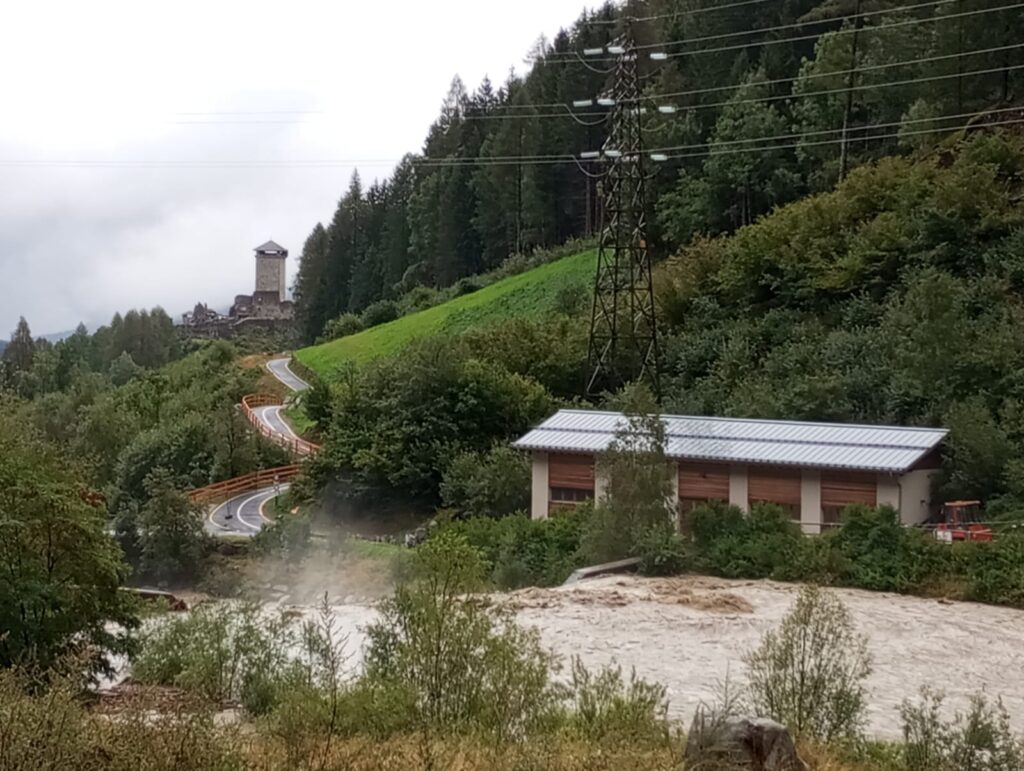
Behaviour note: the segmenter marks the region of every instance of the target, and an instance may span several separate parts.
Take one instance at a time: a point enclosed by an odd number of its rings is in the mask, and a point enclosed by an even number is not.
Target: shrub
[[[891,507],[870,508],[862,505],[848,506],[842,513],[842,526],[834,535],[833,542],[840,559],[840,580],[845,584],[872,590],[889,591],[905,591],[921,582],[926,563],[926,550],[929,545],[924,542],[925,534],[903,527],[898,513]]]
[[[1024,533],[1005,533],[997,536],[995,542],[985,543],[981,542],[953,544],[953,556],[959,565],[961,574],[968,585],[969,598],[985,602],[1024,606]]]
[[[590,298],[590,290],[586,285],[580,282],[565,285],[557,291],[553,301],[553,308],[556,313],[572,317],[579,315],[587,308]]]
[[[827,742],[856,737],[863,726],[865,705],[864,680],[870,672],[871,665],[865,638],[856,634],[850,613],[836,595],[815,587],[805,587],[777,629],[766,633],[760,646],[745,657],[753,705],[758,712],[785,724],[797,734]]]
[[[456,456],[443,476],[440,489],[442,500],[445,506],[452,508],[467,516],[502,516],[526,509],[529,505],[530,493],[530,461],[525,454],[503,444],[497,444],[486,453],[466,452]]]
[[[90,715],[81,697],[81,683],[76,679],[49,677],[45,689],[39,690],[39,678],[24,669],[0,669],[0,718],[3,728],[0,744],[0,769],[54,769],[75,768],[81,771],[106,771],[110,769],[146,769],[150,771],[170,771],[180,769],[208,769],[212,771],[241,771],[245,766],[234,742],[215,728],[212,713],[193,703],[173,712],[156,712],[141,702],[128,701],[119,711],[116,718]]]
[[[908,771],[1013,771],[1024,767],[1024,743],[1010,730],[1008,713],[1000,700],[992,706],[982,694],[972,697],[970,708],[966,715],[958,713],[952,722],[944,721],[941,716],[943,694],[924,688],[916,705],[905,699],[900,709],[904,739],[904,768]]]
[[[415,725],[454,732],[479,731],[500,740],[532,732],[552,720],[557,704],[557,692],[549,678],[555,662],[551,654],[540,647],[537,633],[517,627],[510,613],[465,595],[479,586],[485,569],[480,553],[461,536],[445,531],[419,547],[414,560],[412,580],[398,587],[393,597],[381,604],[381,619],[367,629],[366,681],[388,688],[406,689],[415,695]]]
[[[672,493],[671,468],[665,454],[666,441],[665,427],[652,394],[642,386],[634,386],[625,391],[623,397],[626,421],[617,431],[608,449],[597,460],[598,469],[606,481],[605,493],[595,506],[593,514],[587,521],[581,545],[582,556],[595,564],[634,555],[637,547],[636,539],[653,527],[670,524],[675,519],[670,502]]]
[[[263,527],[253,538],[254,551],[263,556],[277,556],[292,562],[300,560],[308,551],[311,535],[311,524],[309,516],[301,513],[296,515],[285,513],[270,524]]]
[[[805,578],[812,568],[804,563],[811,552],[799,528],[780,507],[772,505],[755,505],[748,516],[734,506],[713,502],[695,509],[690,514],[690,526],[694,551],[694,562],[698,569],[727,577],[792,579]]]
[[[631,671],[629,681],[624,680],[620,667],[608,667],[595,674],[586,669],[578,658],[573,658],[569,688],[569,714],[566,728],[571,734],[589,741],[606,741],[610,739],[640,744],[655,744],[669,741],[667,714],[668,705],[665,687],[659,684],[651,684],[637,677],[635,671]]]
[[[485,286],[487,282],[483,279],[479,277],[466,277],[458,280],[452,287],[452,296],[457,297],[462,296],[477,291]]]
[[[283,615],[264,614],[259,605],[247,604],[201,604],[188,615],[166,620],[142,636],[141,652],[133,664],[133,677],[141,683],[176,686],[195,691],[214,702],[237,700],[252,714],[263,714],[271,709],[292,661],[288,653],[297,643],[294,627]]]
[[[480,551],[490,570],[490,579],[498,588],[511,589],[529,585],[549,586],[562,583],[576,567],[582,526],[587,517],[586,511],[577,510],[542,520],[533,520],[522,513],[498,519],[478,517],[452,522],[445,529],[462,537]]]
[[[392,300],[380,300],[367,306],[362,312],[360,319],[363,328],[368,328],[397,319],[401,314],[400,308],[396,302]]]
[[[362,331],[363,327],[363,323],[358,315],[351,313],[345,313],[328,321],[325,325],[320,342],[328,341],[352,335]]]
[[[398,304],[401,310],[401,315],[405,315],[429,308],[441,302],[441,294],[435,289],[425,286],[416,286],[412,288],[401,297]]]
[[[661,576],[676,575],[684,571],[686,564],[686,551],[683,539],[669,523],[661,525],[653,525],[637,538],[634,548],[634,553],[640,560],[639,570],[642,574],[650,576]]]

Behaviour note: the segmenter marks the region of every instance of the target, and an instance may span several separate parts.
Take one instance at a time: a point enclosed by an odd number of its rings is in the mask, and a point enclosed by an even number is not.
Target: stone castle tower
[[[256,279],[254,295],[254,299],[262,294],[264,302],[270,302],[274,296],[278,304],[286,300],[286,280],[285,265],[288,254],[288,250],[271,240],[255,249],[256,257]]]
[[[256,273],[255,288],[252,295],[237,295],[229,313],[229,318],[237,320],[248,319],[280,320],[292,319],[293,314],[293,303],[286,299],[286,262],[288,255],[288,250],[271,240],[256,248]]]

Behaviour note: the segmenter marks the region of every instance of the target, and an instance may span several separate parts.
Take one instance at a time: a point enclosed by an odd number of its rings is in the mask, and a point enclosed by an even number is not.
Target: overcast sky
[[[404,153],[418,150],[455,73],[473,89],[486,73],[498,85],[512,66],[524,72],[524,58],[535,40],[573,22],[586,0],[520,0],[511,4],[487,0],[267,2],[217,0],[169,2],[42,1],[4,3],[0,76],[0,336],[5,339],[23,314],[36,334],[69,330],[81,319],[92,329],[117,311],[159,305],[176,315],[200,301],[220,306],[253,289],[253,248],[271,237],[289,249],[289,284],[304,240],[315,223],[328,220],[356,165],[365,183],[385,175]],[[360,161],[323,168],[254,168],[252,161]]]

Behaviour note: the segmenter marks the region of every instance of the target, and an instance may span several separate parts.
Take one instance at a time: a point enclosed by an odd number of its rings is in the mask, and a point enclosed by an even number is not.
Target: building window
[[[594,496],[593,490],[573,488],[557,487],[552,487],[550,490],[550,502],[553,504],[563,504],[574,505],[592,500]]]
[[[822,524],[831,527],[835,527],[841,525],[841,513],[845,506],[831,505],[822,505]]]

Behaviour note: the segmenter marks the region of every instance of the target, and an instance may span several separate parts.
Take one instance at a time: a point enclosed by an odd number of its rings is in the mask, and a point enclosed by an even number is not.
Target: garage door
[[[727,502],[729,498],[729,484],[730,470],[727,465],[720,464],[689,462],[680,462],[679,467],[679,500],[701,501],[718,500]]]
[[[795,519],[800,519],[801,491],[801,470],[782,467],[763,467],[751,466],[748,470],[748,498],[751,505],[758,503],[772,503],[782,506]]]

